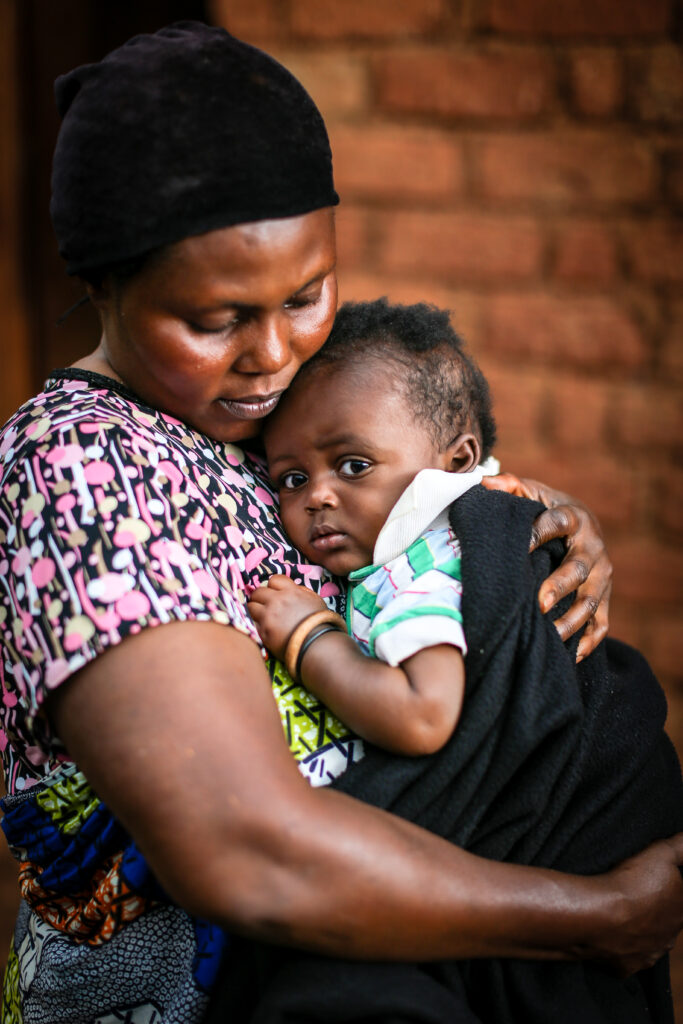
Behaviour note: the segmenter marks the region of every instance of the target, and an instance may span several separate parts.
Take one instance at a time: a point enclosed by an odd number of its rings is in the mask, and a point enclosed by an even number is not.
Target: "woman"
[[[406,823],[304,780],[287,749],[255,632],[243,607],[249,592],[273,572],[287,572],[334,601],[339,587],[290,548],[274,516],[272,495],[259,457],[235,445],[253,437],[302,362],[321,346],[332,324],[336,301],[333,205],[337,202],[324,126],[311,100],[283,68],[219,29],[185,23],[132,41],[100,62],[60,78],[56,90],[63,124],[55,156],[52,215],[67,270],[82,276],[103,323],[100,345],[70,371],[57,371],[43,393],[18,412],[3,431],[4,703],[7,838],[20,859],[23,900],[5,985],[5,1021],[195,1021],[201,1018],[224,941],[222,927],[278,942],[362,958],[427,959],[480,955],[606,958],[622,970],[637,970],[666,950],[681,923],[680,840],[658,845],[604,877],[582,878],[482,861]],[[563,628],[570,631],[593,611],[608,582],[599,541],[586,513],[570,503],[539,519],[538,538],[565,533],[575,558],[548,583],[547,593],[571,591],[583,578],[577,563],[598,561]],[[292,702],[281,686],[282,714],[302,745],[316,746],[332,776],[359,754],[357,741],[300,693]],[[603,635],[606,614],[599,610],[583,652]],[[300,721],[314,719],[314,740]]]

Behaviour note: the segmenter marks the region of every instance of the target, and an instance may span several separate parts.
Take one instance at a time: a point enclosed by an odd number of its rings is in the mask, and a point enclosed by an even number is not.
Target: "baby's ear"
[[[481,462],[481,447],[478,439],[473,433],[463,433],[454,439],[443,453],[445,464],[443,468],[450,472],[462,473],[472,471]]]

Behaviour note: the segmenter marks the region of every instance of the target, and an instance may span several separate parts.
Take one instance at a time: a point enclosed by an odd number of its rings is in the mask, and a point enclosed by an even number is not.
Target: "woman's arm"
[[[606,875],[590,879],[482,860],[401,820],[326,788],[312,789],[301,776],[285,744],[268,677],[256,644],[233,628],[206,622],[186,622],[145,629],[94,660],[50,696],[50,717],[71,754],[102,799],[132,834],[168,894],[190,912],[264,939],[351,957],[419,960],[481,956],[562,958],[587,957],[607,960],[625,972],[640,969],[667,950],[683,921],[683,883],[676,865],[683,857],[683,837],[657,845]]]
[[[300,660],[300,676],[305,686],[358,735],[392,752],[414,756],[432,753],[441,748],[451,736],[461,712],[465,685],[464,660],[458,648],[443,643],[418,652],[395,668],[376,658],[366,657],[348,634],[335,630],[316,638]],[[263,644],[283,661],[289,639],[297,625],[308,616],[326,607],[324,601],[305,587],[299,586],[286,576],[271,576],[267,584],[254,591],[247,607],[258,628]]]
[[[562,563],[543,584],[539,591],[539,603],[542,611],[547,612],[565,596],[575,592],[576,596],[573,605],[554,623],[561,637],[564,641],[585,625],[585,630],[578,647],[577,662],[587,656],[607,636],[609,603],[612,584],[612,566],[607,554],[598,522],[587,506],[568,495],[533,480],[521,479],[507,473],[492,477],[487,477],[481,482],[490,489],[498,489],[539,501],[547,506],[547,511],[540,515],[534,525],[530,550],[535,549],[555,537],[565,538],[567,553]]]

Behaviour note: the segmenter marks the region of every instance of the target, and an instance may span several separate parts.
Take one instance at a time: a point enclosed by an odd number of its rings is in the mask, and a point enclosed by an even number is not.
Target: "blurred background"
[[[185,17],[212,21],[274,54],[302,80],[320,106],[329,128],[341,205],[338,212],[340,298],[388,297],[395,302],[425,300],[446,306],[492,383],[504,467],[569,491],[587,502],[601,519],[615,569],[611,632],[644,650],[668,692],[670,734],[683,756],[683,202],[683,13],[676,0],[143,0],[0,0],[0,326],[3,342],[0,407],[2,421],[39,386],[47,372],[86,353],[97,341],[93,310],[81,308],[59,328],[55,321],[83,292],[63,273],[48,219],[49,171],[57,124],[51,83],[58,74],[100,57],[132,35]],[[0,845],[0,963],[4,960],[16,903],[16,871],[4,847]],[[674,987],[683,1018],[683,939],[674,958]]]

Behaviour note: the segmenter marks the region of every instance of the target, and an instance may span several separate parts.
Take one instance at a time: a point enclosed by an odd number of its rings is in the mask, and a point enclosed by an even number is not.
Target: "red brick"
[[[672,536],[683,536],[683,470],[674,463],[664,468],[656,482],[655,489],[655,499],[653,503],[653,512],[658,526]],[[683,672],[683,659],[680,666]],[[683,637],[683,628],[680,633]]]
[[[343,203],[336,210],[336,227],[338,268],[340,272],[346,267],[352,268],[362,264],[368,258],[369,248],[370,216],[366,210]]]
[[[499,365],[488,355],[479,360],[489,382],[493,399],[494,413],[498,427],[499,453],[507,461],[521,447],[534,448],[542,430],[542,417],[547,386],[542,376]]]
[[[296,76],[314,99],[325,119],[342,115],[357,114],[365,109],[368,102],[369,88],[367,63],[358,56],[347,52],[319,53],[271,49],[270,52]]]
[[[464,188],[464,170],[461,146],[449,135],[425,129],[336,125],[331,131],[331,138],[336,186],[342,198],[352,197],[371,198],[390,201],[408,199],[440,201],[460,195]]]
[[[683,302],[679,302],[673,306],[671,318],[667,328],[662,348],[662,371],[667,378],[683,382]]]
[[[211,22],[224,27],[239,38],[252,42],[265,40],[286,38],[289,30],[287,22],[282,13],[281,3],[277,0],[209,0],[207,13]]]
[[[672,45],[656,47],[643,56],[639,74],[634,74],[634,104],[637,114],[644,120],[650,122],[663,122],[669,124],[680,124],[683,120],[683,56],[679,48]]]
[[[610,50],[592,48],[578,51],[571,55],[571,84],[575,108],[581,114],[589,116],[604,116],[614,114],[621,106],[623,99],[623,72],[618,54]]]
[[[642,607],[638,604],[621,600],[618,592],[611,596],[609,611],[609,635],[624,641],[644,652],[648,636],[647,631],[648,624],[644,617]],[[607,537],[607,546],[608,556],[610,553],[610,547],[609,538]]]
[[[597,516],[603,526],[622,529],[630,523],[633,516],[635,500],[635,484],[631,474],[617,461],[602,457],[591,457],[588,463],[585,455],[577,454],[575,461],[567,459],[546,448],[543,453],[535,457],[529,457],[526,453],[516,454],[504,463],[504,467],[512,472],[544,483],[577,498],[586,503]]]
[[[624,600],[639,602],[645,607],[652,605],[654,610],[664,605],[672,605],[683,602],[683,551],[665,543],[659,543],[649,538],[635,536],[614,542],[609,548],[615,571],[615,587]]]
[[[425,302],[450,311],[452,324],[465,341],[469,351],[478,358],[479,336],[479,325],[483,298],[478,294],[451,288],[432,280],[417,281],[411,276],[402,278],[387,274],[368,273],[349,265],[347,270],[341,267],[338,275],[339,283],[339,302],[350,301],[369,301],[384,295],[393,303],[406,304]]]
[[[681,627],[683,608],[672,614],[660,613],[653,618],[649,626],[649,642],[651,664],[656,672],[678,681],[679,686],[683,686],[683,631]],[[671,738],[683,747],[683,692],[680,693],[675,703],[675,715],[671,714],[668,724]]]
[[[321,39],[352,37],[380,38],[419,34],[436,29],[447,13],[447,0],[352,0],[290,0],[291,17],[294,30],[301,35]]]
[[[667,197],[676,205],[683,206],[683,148],[672,147],[663,152],[664,186]]]
[[[374,62],[379,102],[386,110],[415,113],[428,113],[456,117],[528,118],[537,116],[547,111],[551,105],[554,93],[554,67],[549,58],[535,50],[513,51],[430,50],[424,49],[419,51],[396,52],[378,57]]]
[[[576,451],[577,457],[593,451],[605,444],[609,392],[604,382],[578,377],[564,375],[553,378],[548,413],[548,433],[553,442],[565,449]]]
[[[666,723],[666,731],[679,752],[679,755],[683,761],[683,692],[677,686],[668,686],[667,691],[668,713]],[[677,632],[679,636],[683,635],[680,629],[680,618],[678,622],[674,621],[664,622],[664,632],[670,636],[678,624]],[[682,658],[675,667],[677,676],[681,674]]]
[[[623,36],[628,35],[639,36],[660,34],[666,31],[671,21],[671,0],[573,0],[489,0],[489,12],[488,23],[492,29],[515,35],[524,34],[558,36],[601,36],[608,35]]]
[[[506,218],[460,213],[405,212],[384,216],[381,221],[380,262],[384,269],[397,273],[406,272],[450,278],[456,283],[502,279],[525,280],[538,274],[543,256],[543,236],[537,224],[529,218],[521,217]]]
[[[683,219],[672,218],[633,223],[627,226],[624,232],[627,254],[632,270],[636,277],[649,281],[665,281],[678,282],[683,281]]]
[[[558,228],[554,270],[556,277],[566,283],[600,285],[610,284],[616,277],[618,269],[615,243],[609,231],[599,221],[575,220],[562,225]]]
[[[617,389],[615,397],[613,428],[617,440],[631,447],[645,449],[652,459],[664,450],[683,450],[683,404],[680,393],[667,388],[635,384]]]
[[[657,182],[656,165],[652,151],[644,140],[632,137],[614,137],[594,132],[566,133],[559,135],[510,135],[478,139],[475,154],[480,172],[479,187],[486,197],[505,200],[522,200],[540,203],[570,204],[595,202],[608,203],[638,202],[652,198]]]
[[[480,297],[451,288],[442,283],[431,281],[417,281],[411,276],[404,278],[385,273],[367,272],[352,265],[340,272],[339,301],[370,301],[380,296],[386,296],[391,303],[408,304],[425,302],[450,311],[454,327],[470,344],[477,322]]]
[[[562,299],[544,294],[505,294],[491,297],[484,312],[483,337],[484,344],[508,359],[527,359],[559,368],[572,367],[594,370],[604,368],[611,374],[618,370],[633,371],[643,366],[647,357],[647,347],[636,326],[622,308],[605,297],[587,297],[580,299]]]

